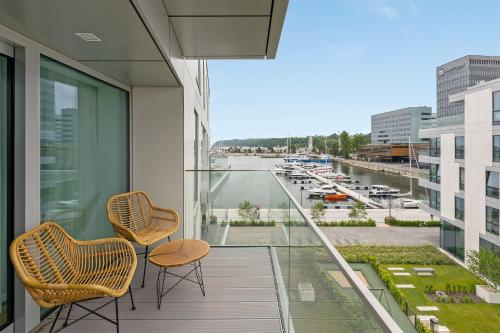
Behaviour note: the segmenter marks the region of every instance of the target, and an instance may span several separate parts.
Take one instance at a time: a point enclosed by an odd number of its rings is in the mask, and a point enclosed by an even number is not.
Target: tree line
[[[343,131],[339,134],[335,133],[327,136],[321,136],[319,135],[313,136],[313,152],[320,154],[328,153],[337,156],[347,157],[352,153],[356,153],[359,146],[371,143],[371,135],[362,133],[350,134],[346,131]],[[232,147],[263,147],[272,150],[273,147],[283,146],[287,146],[287,138],[252,138],[248,139],[244,139],[222,140],[215,142],[212,147],[215,148],[219,146]],[[301,148],[307,148],[309,139],[308,135],[307,137],[290,137],[289,140],[291,153],[296,153]]]

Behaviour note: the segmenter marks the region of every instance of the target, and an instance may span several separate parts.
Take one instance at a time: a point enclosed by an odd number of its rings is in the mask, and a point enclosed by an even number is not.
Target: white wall
[[[466,95],[465,100],[465,118],[464,122],[465,138],[465,248],[468,250],[479,248],[479,233],[485,233],[485,217],[486,195],[485,197],[486,166],[492,166],[492,93],[491,89],[484,89]]]
[[[183,96],[182,87],[133,87],[132,92],[132,189],[137,190],[143,190],[150,194],[156,205],[173,209],[180,213],[182,224],[183,202],[183,148],[184,144],[183,137],[184,126],[183,111]],[[182,237],[182,226],[175,237]]]

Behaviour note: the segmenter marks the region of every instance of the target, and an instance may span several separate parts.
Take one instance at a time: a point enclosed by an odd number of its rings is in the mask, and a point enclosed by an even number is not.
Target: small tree
[[[252,205],[250,201],[246,200],[239,204],[238,214],[240,218],[243,222],[252,222],[257,220],[257,212],[253,205]]]
[[[349,214],[349,218],[358,221],[366,220],[367,216],[367,212],[365,207],[363,203],[359,202],[355,202],[351,208],[350,209]]]
[[[493,251],[488,249],[482,249],[478,250],[472,250],[467,252],[467,263],[470,270],[476,274],[484,277],[491,282],[495,284],[495,286],[500,285],[500,256]]]
[[[320,223],[324,217],[326,213],[326,211],[323,202],[317,202],[317,203],[313,205],[310,212],[312,220],[316,223]]]

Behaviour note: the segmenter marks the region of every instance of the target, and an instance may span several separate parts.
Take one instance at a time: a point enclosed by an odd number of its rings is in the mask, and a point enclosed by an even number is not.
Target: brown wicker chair
[[[149,246],[156,242],[166,238],[170,239],[170,235],[177,231],[179,227],[179,216],[177,212],[169,209],[156,207],[145,192],[137,191],[112,196],[109,200],[107,206],[108,212],[108,217],[117,235],[145,247],[145,252],[137,255],[144,254],[144,267],[142,283],[143,288],[145,284],[146,267],[148,260]]]
[[[56,317],[50,328],[51,333],[65,304],[70,304],[66,319],[63,326],[71,325],[91,314],[95,314],[115,324],[119,332],[118,303],[117,299],[130,291],[133,310],[135,308],[130,286],[137,263],[137,259],[132,245],[128,241],[118,238],[112,238],[87,241],[76,241],[69,235],[56,223],[47,222],[15,239],[10,246],[10,256],[17,274],[35,301],[44,308],[59,307]],[[114,299],[92,310],[78,302],[102,297],[113,297]],[[116,321],[104,317],[95,311],[113,302],[115,303]],[[77,306],[89,312],[82,317],[73,321],[68,325],[68,321],[73,305]]]

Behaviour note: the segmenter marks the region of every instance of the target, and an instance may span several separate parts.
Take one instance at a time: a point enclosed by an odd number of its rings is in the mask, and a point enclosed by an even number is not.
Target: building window
[[[440,138],[431,138],[430,141],[430,156],[433,157],[440,157]]]
[[[440,246],[447,251],[452,254],[456,257],[463,261],[464,259],[464,231],[461,229],[451,224],[441,220],[440,235]]]
[[[499,198],[499,176],[498,172],[490,171],[486,171],[486,196],[497,199]]]
[[[12,322],[12,310],[13,306],[12,297],[13,286],[12,285],[12,269],[8,255],[11,240],[13,223],[12,218],[12,196],[13,192],[12,175],[13,168],[12,147],[13,140],[12,111],[12,89],[13,85],[12,64],[12,59],[4,56],[0,54],[0,331]]]
[[[429,207],[435,210],[440,211],[440,191],[430,190],[429,201]]]
[[[498,91],[493,93],[493,124],[496,125],[500,125],[500,91]]]
[[[461,221],[464,221],[464,199],[460,197],[455,197],[455,218]]]
[[[440,165],[438,164],[430,164],[429,179],[432,182],[438,184],[440,184]]]
[[[464,148],[465,150],[464,143],[464,136],[458,136],[456,137],[455,138],[455,159],[464,159],[465,153]]]
[[[486,231],[493,234],[498,236],[499,234],[499,211],[498,209],[487,206],[486,207]]]
[[[500,135],[496,135],[494,136],[493,137],[493,162],[500,162]]]
[[[129,167],[128,93],[48,58],[42,56],[41,61],[40,103],[41,113],[40,136],[41,221],[56,221],[76,239],[95,239],[116,235],[107,220],[106,204],[110,196],[129,191]]]
[[[465,171],[464,167],[459,167],[459,190],[465,190]]]
[[[500,246],[498,246],[482,238],[480,238],[480,247],[481,249],[490,250],[497,254],[498,255],[500,255]]]

